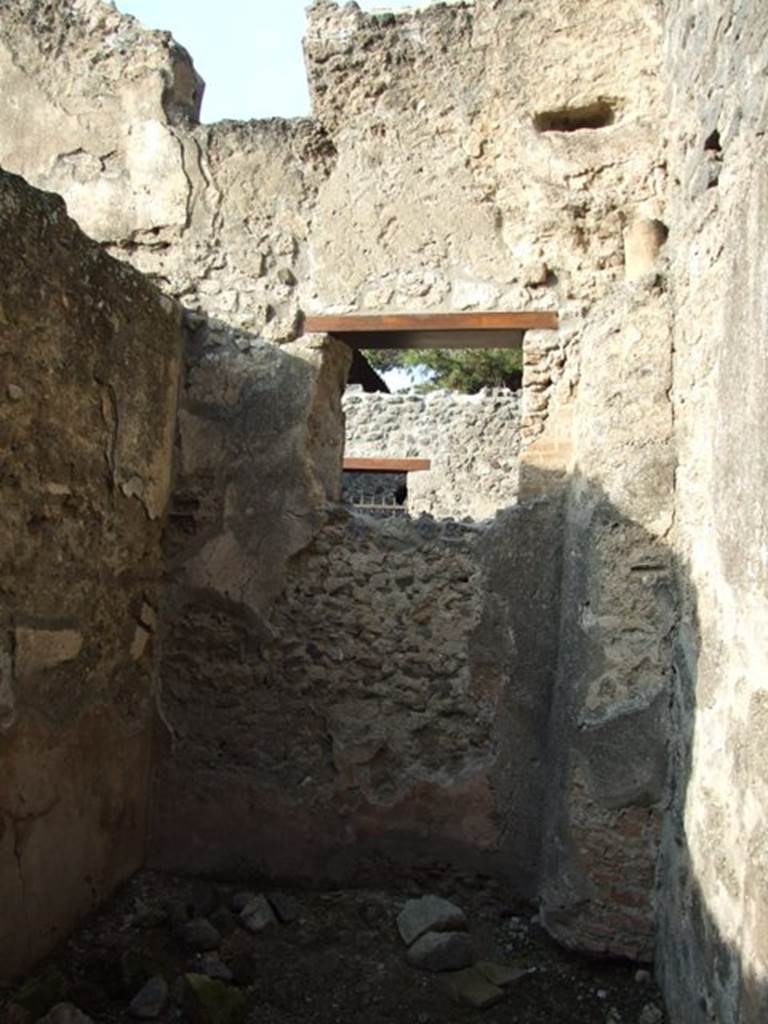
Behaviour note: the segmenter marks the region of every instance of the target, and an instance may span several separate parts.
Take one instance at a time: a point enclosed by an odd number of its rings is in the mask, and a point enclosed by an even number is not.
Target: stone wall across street
[[[425,512],[437,517],[455,517],[486,518],[516,502],[518,485],[520,434],[520,401],[518,393],[504,389],[486,389],[474,395],[465,395],[440,389],[424,394],[413,392],[389,394],[348,389],[344,396],[345,430],[345,455],[354,457],[425,458],[431,461],[430,470],[408,473],[408,510],[413,514]]]
[[[48,951],[91,908],[144,862],[152,729],[156,694],[162,534],[169,493],[181,344],[180,310],[132,269],[111,259],[68,218],[61,199],[34,190],[19,178],[0,172],[0,677],[0,978],[6,980]]]

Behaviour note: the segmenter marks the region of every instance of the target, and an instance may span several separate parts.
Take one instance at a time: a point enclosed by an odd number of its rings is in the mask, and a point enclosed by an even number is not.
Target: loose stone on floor
[[[129,1008],[130,1014],[138,1019],[150,1020],[157,1018],[165,1006],[169,995],[168,985],[163,975],[156,975],[145,984],[131,1001]]]
[[[264,896],[256,896],[244,907],[240,915],[240,921],[251,932],[258,933],[278,924],[277,919],[271,906]]]
[[[398,931],[404,942],[409,945],[426,932],[448,932],[465,931],[467,927],[466,915],[462,909],[449,901],[438,896],[427,895],[417,899],[409,900],[397,918]]]
[[[414,942],[408,950],[407,957],[409,962],[418,967],[435,972],[458,970],[472,963],[473,955],[471,941],[465,933],[435,932],[427,932]]]
[[[419,1024],[664,1024],[658,992],[648,971],[628,964],[607,964],[570,955],[547,938],[529,907],[508,905],[496,887],[476,879],[430,878],[428,892],[414,879],[389,889],[275,892],[260,884],[239,888],[144,872],[129,882],[110,904],[91,918],[31,978],[0,994],[0,1024],[132,1024],[142,1020],[171,1024],[361,1024]],[[217,949],[194,949],[191,945],[207,945],[215,930],[220,940]]]

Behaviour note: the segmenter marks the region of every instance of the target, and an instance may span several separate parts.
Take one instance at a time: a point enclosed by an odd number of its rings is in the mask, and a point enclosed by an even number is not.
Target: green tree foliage
[[[520,348],[478,349],[454,350],[435,349],[425,350],[369,350],[363,353],[372,366],[381,373],[394,368],[415,369],[419,368],[430,374],[430,380],[417,386],[421,389],[443,388],[471,394],[485,387],[503,387],[515,389],[520,386],[522,371],[522,352]]]

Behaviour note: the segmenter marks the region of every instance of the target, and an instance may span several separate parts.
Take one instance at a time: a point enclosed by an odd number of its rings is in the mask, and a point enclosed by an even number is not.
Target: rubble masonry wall
[[[163,707],[175,730],[176,756],[161,761],[153,856],[156,864],[199,871],[256,870],[293,879],[363,882],[437,863],[512,878],[515,892],[535,893],[540,835],[540,804],[546,779],[544,748],[558,626],[546,612],[558,592],[560,517],[558,506],[544,500],[523,515],[515,508],[483,527],[430,520],[375,520],[339,507],[313,540],[288,563],[284,589],[263,628],[235,607],[202,606],[198,595],[177,613],[165,638]],[[205,784],[220,797],[215,808],[200,809]],[[533,596],[525,607],[518,602],[521,589]],[[227,687],[221,685],[222,664],[227,663]]]
[[[439,389],[425,394],[365,392],[348,389],[343,400],[345,419],[345,455],[361,457],[426,458],[432,462],[429,470],[410,473],[408,477],[408,510],[415,515],[425,512],[437,517],[485,519],[516,502],[518,488],[520,436],[520,398],[518,393],[505,389],[486,389],[472,396]]]

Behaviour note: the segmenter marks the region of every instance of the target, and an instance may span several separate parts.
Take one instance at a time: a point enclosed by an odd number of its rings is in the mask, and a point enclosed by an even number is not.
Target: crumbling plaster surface
[[[0,81],[18,109],[17,120],[0,134],[0,161],[35,184],[62,193],[82,226],[191,307],[273,340],[293,339],[301,329],[300,311],[363,309],[559,308],[564,326],[554,346],[532,344],[522,426],[528,443],[542,432],[551,399],[560,404],[578,380],[578,342],[591,304],[613,288],[625,274],[625,236],[660,213],[666,177],[657,146],[661,108],[657,56],[660,31],[651,11],[633,1],[541,3],[522,11],[514,3],[434,6],[421,11],[373,15],[321,0],[310,7],[305,46],[315,120],[195,124],[199,85],[185,53],[162,34],[147,32],[98,0],[73,0],[41,9],[31,0],[6,0],[0,28]],[[538,132],[533,121],[538,113],[597,102],[608,103],[614,122],[596,130]],[[101,57],[93,70],[84,70],[95,50]]]
[[[484,389],[476,395],[466,395],[439,389],[426,394],[411,392],[404,394],[346,390],[343,403],[345,418],[345,454],[352,457],[423,458],[430,460],[430,469],[407,474],[408,511],[415,515],[425,512],[435,516],[484,519],[515,503],[517,495],[520,437],[520,393],[501,388]]]
[[[4,120],[0,149],[0,165],[23,175],[34,184],[65,195],[69,212],[87,233],[100,240],[152,239],[158,230],[180,231],[187,223],[191,185],[183,169],[183,145],[175,127],[197,116],[203,88],[185,51],[166,33],[148,33],[134,20],[123,16],[106,3],[77,0],[63,4],[42,4],[32,0],[4,3],[0,20],[0,78],[3,82]]]
[[[578,381],[578,349],[591,305],[625,277],[624,238],[636,222],[660,216],[665,180],[657,129],[662,112],[657,74],[659,28],[650,12],[633,3],[542,3],[522,9],[515,3],[434,6],[415,13],[366,15],[353,6],[319,2],[310,9],[305,46],[314,113],[330,132],[338,157],[319,193],[311,238],[312,276],[303,295],[306,308],[385,309],[558,308],[562,325],[559,335],[532,339],[522,413],[523,443],[530,443],[542,432],[551,400],[562,404]],[[592,102],[604,97],[615,109],[615,123],[597,130],[538,133],[533,118],[539,112]]]
[[[340,496],[343,435],[339,402],[351,354],[343,344],[314,335],[281,347],[194,316],[187,321],[186,367],[180,402],[176,477],[166,549],[174,580],[195,592],[210,593],[244,608],[255,618],[266,621],[272,601],[283,587],[285,562],[310,541],[324,523],[326,505]]]
[[[673,421],[668,394],[671,383],[671,336],[667,298],[653,278],[638,285],[623,286],[623,306],[597,311],[590,342],[582,351],[582,377],[574,414],[577,461],[566,504],[565,559],[558,680],[554,698],[549,757],[552,774],[543,860],[543,916],[549,930],[564,942],[576,947],[652,959],[654,938],[653,882],[665,788],[668,709],[672,676],[671,653],[676,603],[670,540],[674,475]]]
[[[685,1024],[751,1024],[765,1019],[768,1008],[768,820],[768,762],[768,649],[764,640],[768,615],[768,479],[766,382],[768,378],[768,257],[764,238],[768,221],[768,84],[768,11],[762,2],[668,4],[665,43],[669,85],[670,127],[672,300],[675,312],[673,397],[678,456],[674,542],[682,586],[681,615],[675,643],[675,721],[671,805],[664,840],[658,902],[660,913],[659,967],[672,1019]]]
[[[0,978],[8,978],[43,954],[90,908],[143,862],[151,737],[157,678],[155,659],[162,523],[169,495],[181,337],[179,309],[130,268],[111,259],[69,220],[60,198],[34,191],[19,178],[0,172],[0,453],[3,469],[0,479],[0,809]]]
[[[223,317],[231,325],[282,341],[298,334],[297,278],[306,277],[306,244],[313,197],[333,158],[333,148],[321,126],[308,120],[234,123],[205,126],[196,123],[203,88],[187,53],[166,33],[152,32],[100,0],[75,0],[42,6],[33,0],[7,0],[0,18],[0,81],[11,115],[0,133],[0,163],[34,184],[64,195],[70,213],[88,234],[107,244],[113,254],[134,264],[191,309]]]

